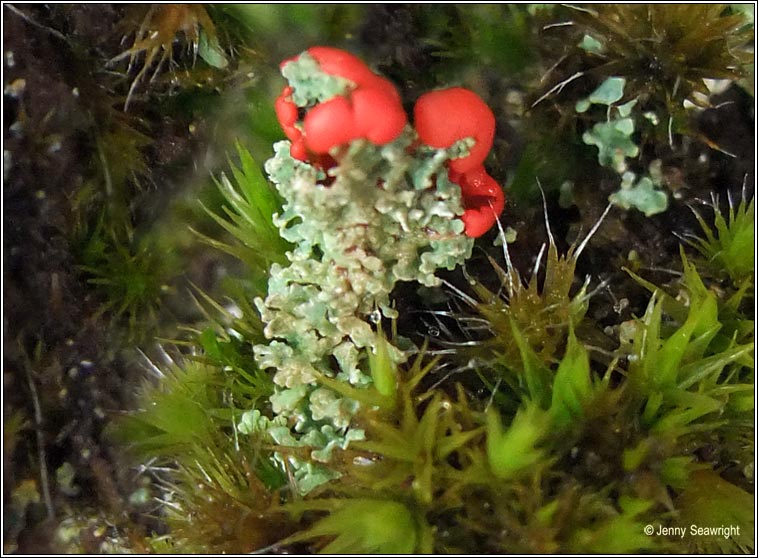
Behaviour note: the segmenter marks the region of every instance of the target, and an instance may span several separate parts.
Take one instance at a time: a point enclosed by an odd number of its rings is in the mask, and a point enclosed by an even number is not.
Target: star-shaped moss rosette
[[[327,47],[314,47],[282,64],[282,72],[289,82],[276,102],[277,115],[289,140],[275,144],[275,155],[264,168],[285,202],[274,222],[283,238],[295,246],[287,255],[290,264],[271,266],[267,298],[256,300],[270,343],[254,346],[258,366],[273,371],[276,391],[270,400],[274,418],[245,422],[244,432],[266,431],[279,446],[304,446],[310,450],[307,460],[302,451],[277,457],[288,463],[300,490],[304,493],[335,475],[320,463],[330,462],[332,450],[364,437],[363,431],[350,425],[359,403],[324,385],[332,378],[359,389],[373,384],[366,357],[381,344],[377,324],[396,315],[389,297],[397,281],[416,281],[426,286],[439,285],[436,269],[452,269],[470,256],[474,237],[484,234],[495,222],[504,205],[504,193],[482,166],[494,136],[494,115],[480,98],[462,87],[432,92],[417,101],[415,117],[418,134],[409,124],[394,86],[347,52]],[[390,343],[386,356],[395,364],[406,361],[406,352]]]

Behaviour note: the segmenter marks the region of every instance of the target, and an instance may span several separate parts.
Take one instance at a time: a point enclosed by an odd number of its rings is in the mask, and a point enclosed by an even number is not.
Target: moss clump
[[[737,208],[729,197],[729,213],[725,216],[714,199],[712,206],[714,217],[714,224],[712,228],[699,213],[694,212],[702,231],[702,236],[687,240],[697,250],[706,261],[705,265],[713,270],[726,272],[733,285],[741,287],[752,282],[755,270],[755,211],[754,196],[748,203],[744,194]]]

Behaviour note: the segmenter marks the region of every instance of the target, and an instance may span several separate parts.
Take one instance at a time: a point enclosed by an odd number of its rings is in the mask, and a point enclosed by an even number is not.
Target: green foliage
[[[536,405],[528,405],[519,410],[506,430],[503,430],[500,420],[495,410],[491,408],[487,418],[487,454],[489,464],[495,476],[502,479],[511,479],[545,461],[545,454],[537,447],[545,435],[549,424],[549,416]]]
[[[698,428],[694,425],[699,419],[717,411],[722,414],[730,408],[730,401],[742,410],[741,398],[752,393],[752,384],[740,382],[740,367],[747,366],[752,367],[753,342],[738,344],[734,339],[718,341],[718,335],[721,329],[718,300],[711,290],[706,289],[696,270],[688,261],[682,251],[682,260],[685,271],[683,285],[689,296],[689,305],[671,304],[671,298],[653,296],[644,316],[633,330],[627,377],[633,388],[648,399],[641,419],[653,430],[660,432],[667,431],[675,435]],[[667,335],[662,317],[664,304],[668,302],[679,321],[679,327]],[[715,428],[717,422],[708,427]]]
[[[232,173],[236,186],[223,173],[217,185],[226,203],[223,207],[224,217],[207,210],[211,217],[235,239],[234,243],[223,242],[198,233],[202,240],[210,245],[234,256],[246,264],[250,275],[250,281],[254,286],[258,295],[264,294],[268,271],[272,264],[286,261],[285,254],[291,245],[282,239],[273,223],[273,216],[280,210],[281,202],[276,192],[267,181],[249,153],[238,144],[237,149],[240,162],[239,168],[232,165]]]
[[[318,521],[306,530],[298,533],[281,542],[285,544],[322,537],[335,537],[329,543],[320,548],[319,552],[327,554],[410,554],[417,551],[419,540],[417,530],[416,519],[411,511],[402,503],[390,500],[354,498],[348,499],[319,499],[287,505],[289,511],[321,510],[330,512],[328,516]]]
[[[494,391],[486,422],[485,447],[477,436],[457,452],[468,457],[455,491],[462,496],[474,490],[469,474],[478,478],[477,498],[486,502],[506,497],[494,479],[540,494],[542,504],[531,503],[542,522],[531,525],[505,505],[496,506],[488,517],[465,523],[481,533],[494,533],[503,520],[513,535],[540,545],[522,550],[590,552],[612,549],[617,553],[656,548],[664,542],[644,535],[642,528],[673,505],[668,491],[687,494],[691,478],[708,465],[698,464],[692,451],[709,446],[715,438],[722,442],[721,463],[736,461],[738,467],[750,468],[750,439],[753,404],[753,343],[732,325],[734,304],[718,299],[714,292],[706,288],[696,268],[682,255],[684,271],[680,288],[683,294],[674,298],[640,279],[654,293],[644,317],[622,327],[622,347],[600,378],[590,354],[572,330],[582,325],[582,311],[566,315],[550,352],[537,352],[545,345],[526,335],[518,314],[518,289],[530,289],[503,271],[503,290],[512,294],[508,299],[498,299],[496,312],[486,302],[478,305],[497,337],[483,342],[495,358],[478,360],[478,373]],[[593,503],[582,497],[573,504],[592,517],[554,515],[569,487],[582,496],[602,489],[621,495]],[[534,480],[552,478],[560,487],[556,501],[555,485]],[[558,299],[566,306],[571,300],[566,289]],[[748,528],[747,516],[735,515],[733,519]],[[748,510],[735,502],[735,513],[744,514]],[[540,292],[535,289],[530,303],[539,301]],[[542,290],[551,286],[549,269]],[[467,498],[463,497],[465,514],[471,513]],[[502,376],[500,370],[512,370],[516,376]],[[508,416],[505,429],[498,415]],[[490,551],[504,543],[491,541]],[[467,538],[461,531],[455,540]]]
[[[206,355],[175,360],[163,350],[159,351],[161,363],[147,362],[155,377],[145,382],[139,394],[138,410],[119,418],[112,430],[112,435],[125,444],[129,451],[142,458],[156,458],[163,461],[177,460],[185,465],[189,462],[202,468],[213,467],[218,460],[232,459],[227,452],[240,453],[235,424],[244,411],[257,403],[272,389],[270,379],[258,373],[251,359],[241,360],[241,354],[220,344],[209,328],[200,336],[199,343],[210,347]],[[281,479],[276,480],[268,463],[261,459],[257,466],[271,485],[281,485]]]
[[[614,553],[619,554],[654,548],[655,544],[650,537],[645,535],[643,523],[638,516],[649,509],[650,504],[643,500],[621,497],[619,504],[621,513],[608,518],[591,527],[577,529],[568,543],[568,548],[572,551],[580,554],[587,553]]]
[[[694,212],[704,236],[686,241],[695,247],[706,260],[709,268],[725,271],[734,285],[740,287],[751,284],[755,269],[755,213],[754,196],[748,203],[744,197],[735,209],[730,197],[728,218],[724,216],[715,201],[712,205],[714,213],[714,224],[712,228],[698,212]]]
[[[369,353],[368,358],[369,368],[374,386],[381,395],[388,398],[394,398],[397,391],[397,377],[398,373],[396,364],[391,357],[389,342],[380,330],[380,334],[373,351]]]
[[[550,409],[553,424],[560,429],[582,422],[586,414],[586,409],[592,401],[599,387],[598,382],[593,382],[593,376],[590,366],[589,354],[583,345],[579,343],[573,331],[570,329],[566,350],[555,373],[552,389],[552,398]]]
[[[641,322],[631,325],[625,336],[631,343],[627,374],[630,385],[640,399],[642,423],[653,435],[667,437],[681,447],[691,448],[710,444],[714,438],[720,440],[720,458],[734,463],[744,469],[752,464],[754,399],[753,322],[734,310],[735,295],[724,301],[718,299],[714,291],[706,288],[699,274],[682,253],[684,272],[682,283],[684,298],[675,298],[658,290],[639,278],[635,278],[655,293]],[[678,326],[673,329],[662,317],[667,313]],[[674,476],[686,477],[687,473],[681,471]]]
[[[273,509],[272,491],[286,484],[285,474],[272,462],[270,452],[259,440],[241,445],[234,423],[259,395],[260,386],[249,383],[250,375],[239,368],[217,366],[205,363],[202,358],[176,362],[163,352],[164,364],[148,363],[158,378],[142,386],[139,409],[119,418],[110,426],[110,435],[121,442],[131,454],[150,461],[159,478],[170,469],[170,478],[164,480],[172,495],[164,518],[171,528],[171,540],[167,545],[173,552],[188,553],[202,552],[233,553],[249,552],[272,543],[290,529],[285,515]],[[206,335],[202,341],[212,344]]]
[[[143,408],[125,417],[114,433],[136,452],[144,457],[173,456],[191,453],[194,447],[200,447],[215,436],[217,426],[214,415],[229,414],[230,410],[223,407],[219,387],[222,380],[218,369],[196,362],[188,361],[181,367],[173,362],[163,370],[156,368],[161,376],[157,384],[147,383],[143,388],[141,397]]]
[[[207,363],[222,369],[229,374],[229,379],[233,384],[232,389],[234,393],[244,396],[246,401],[256,405],[270,396],[273,392],[273,383],[268,375],[264,373],[256,366],[249,341],[224,333],[220,335],[210,327],[202,331],[198,339],[198,343],[203,350],[202,356],[195,356],[196,360]]]
[[[73,248],[81,270],[87,274],[89,283],[94,286],[102,301],[99,313],[110,313],[116,322],[125,317],[132,339],[143,334],[147,324],[155,325],[157,321],[157,312],[164,297],[171,289],[168,283],[174,272],[174,262],[156,249],[151,236],[137,236],[129,223],[121,227],[107,228],[104,214],[92,228],[82,224],[75,232]]]
[[[270,375],[260,369],[256,364],[252,346],[265,340],[260,317],[251,300],[255,293],[249,291],[255,288],[242,280],[231,280],[225,285],[229,298],[225,307],[196,286],[193,299],[204,317],[204,321],[200,327],[186,327],[192,338],[188,341],[174,340],[175,345],[197,347],[203,351],[190,357],[196,361],[225,370],[228,379],[232,384],[232,391],[241,395],[254,406],[269,397],[274,392],[274,385]]]
[[[552,374],[549,367],[557,361],[566,341],[568,332],[580,326],[586,312],[589,299],[586,282],[576,293],[572,294],[576,264],[583,247],[573,244],[565,255],[560,255],[551,237],[548,247],[543,281],[538,276],[540,257],[528,282],[523,281],[518,270],[511,265],[506,245],[506,270],[491,260],[492,265],[501,282],[500,292],[495,293],[478,283],[471,284],[480,302],[470,300],[479,315],[486,320],[489,336],[476,344],[459,348],[458,358],[469,360],[474,359],[478,373],[489,387],[500,384],[500,393],[495,397],[502,402],[510,398],[511,402],[524,400],[533,401],[544,409],[550,405]]]
[[[321,550],[325,552],[432,552],[433,539],[428,522],[430,517],[459,505],[459,489],[468,484],[479,484],[489,477],[482,444],[484,431],[483,418],[468,407],[466,395],[460,390],[455,398],[423,390],[424,379],[434,370],[436,361],[429,361],[422,352],[410,366],[401,366],[397,374],[396,399],[378,407],[362,405],[354,420],[366,430],[368,440],[352,443],[347,451],[338,451],[332,464],[341,472],[340,478],[324,486],[301,502],[285,506],[294,513],[310,510],[328,511],[331,515],[291,538],[290,542],[326,535],[337,537]],[[343,384],[342,388],[358,391],[379,394],[376,385],[359,391]],[[337,498],[323,498],[324,492],[334,494]],[[326,385],[339,384],[333,381]]]
[[[418,506],[428,507],[437,495],[438,487],[455,478],[459,473],[448,465],[452,455],[474,438],[480,438],[484,428],[477,425],[471,411],[465,404],[463,393],[459,392],[455,402],[439,393],[419,392],[424,378],[435,369],[436,360],[427,361],[423,349],[410,366],[397,373],[394,397],[381,396],[376,385],[359,390],[326,378],[321,379],[326,385],[363,403],[354,420],[366,430],[367,440],[352,443],[350,448],[382,457],[344,469],[353,480],[357,479],[371,492],[387,491],[391,493],[411,479],[411,493]],[[457,456],[462,460],[466,460],[465,456]]]
[[[592,485],[582,493],[572,477],[558,469],[556,458],[572,446],[566,444],[565,411],[570,405],[578,413],[592,415],[590,402],[597,398],[597,390],[585,388],[590,379],[583,349],[574,342],[559,366],[561,380],[556,382],[554,409],[545,410],[527,402],[504,430],[494,408],[485,413],[470,407],[479,404],[458,385],[456,398],[445,396],[440,390],[423,391],[423,378],[436,368],[415,363],[411,369],[400,373],[399,405],[372,411],[362,409],[355,417],[366,429],[367,441],[352,444],[341,468],[342,477],[321,488],[340,497],[335,501],[317,496],[293,507],[297,510],[322,509],[333,512],[326,526],[316,523],[317,531],[294,535],[292,541],[324,534],[338,537],[340,552],[365,552],[365,546],[354,534],[354,523],[364,519],[336,513],[339,509],[363,509],[364,493],[398,502],[398,498],[416,514],[414,525],[419,526],[422,542],[432,533],[437,533],[415,551],[484,552],[516,548],[521,552],[595,552],[607,545],[620,553],[653,547],[655,541],[643,535],[644,516],[652,504],[622,497],[617,508]],[[556,480],[567,489],[556,492]],[[587,379],[578,378],[586,371]]]
[[[165,519],[171,530],[171,551],[182,554],[212,552],[218,554],[234,554],[249,553],[277,542],[281,537],[292,531],[292,526],[284,513],[275,506],[274,489],[283,483],[280,471],[272,471],[260,454],[260,448],[236,449],[228,440],[220,446],[211,445],[198,452],[194,462],[185,459],[173,473],[169,486],[173,495],[171,505],[167,507]],[[272,480],[274,484],[267,483],[260,479]]]
[[[515,352],[491,349],[497,360],[482,360],[479,367],[508,366],[540,380],[523,383],[523,397],[509,403],[506,392],[494,394],[489,411],[461,387],[437,383],[433,389],[426,388],[430,375],[439,373],[438,363],[421,355],[410,365],[398,365],[384,356],[381,342],[368,360],[371,376],[381,379],[362,389],[323,375],[321,384],[362,403],[352,420],[366,431],[366,440],[335,447],[331,465],[340,475],[299,500],[271,509],[269,496],[258,495],[252,542],[275,523],[281,535],[294,530],[279,514],[283,511],[300,519],[300,529],[277,543],[279,547],[311,540],[311,549],[327,553],[492,552],[505,549],[522,552],[634,552],[666,548],[667,541],[644,535],[646,524],[678,525],[683,520],[704,524],[736,522],[749,528],[745,493],[713,473],[708,464],[697,464],[692,452],[718,437],[742,441],[750,428],[752,384],[748,385],[752,343],[722,342],[720,315],[726,309],[703,284],[695,268],[683,257],[685,303],[657,290],[644,317],[627,326],[619,356],[599,378],[590,353],[573,331],[581,325],[585,301],[566,314],[549,352],[538,353],[543,346],[521,332],[516,314],[509,316],[510,340],[518,346]],[[298,447],[282,424],[280,437],[272,435],[283,417],[272,420],[255,411],[245,413],[238,428],[239,448],[228,452],[280,453],[285,469],[295,458],[322,445]],[[561,259],[554,248],[543,288],[533,292],[559,307],[574,302],[559,266],[573,266],[580,247]],[[710,537],[707,541],[689,541],[693,549],[751,548],[747,537],[721,543]],[[227,524],[248,526],[249,508],[237,504],[224,510]],[[178,548],[191,549],[187,525],[171,515],[184,541]],[[519,293],[532,287],[518,283],[507,302],[518,305]],[[210,541],[218,528],[209,517],[202,532]],[[276,443],[262,446],[256,433],[270,432]],[[211,508],[199,500],[180,509]],[[202,470],[218,476],[204,460]],[[215,548],[243,548],[236,542]],[[268,478],[259,465],[256,478]],[[227,486],[241,486],[241,481],[224,481]],[[518,277],[503,271],[503,280]],[[708,486],[690,486],[701,479]],[[218,496],[235,492],[225,487]],[[182,472],[194,481],[209,482]]]

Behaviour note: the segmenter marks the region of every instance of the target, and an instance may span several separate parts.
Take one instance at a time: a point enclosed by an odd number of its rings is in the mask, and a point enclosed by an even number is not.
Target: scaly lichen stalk
[[[461,188],[449,180],[446,161],[465,154],[471,142],[464,140],[445,150],[419,146],[415,131],[408,125],[395,140],[380,147],[360,138],[333,152],[336,164],[325,170],[322,164],[292,158],[289,140],[275,144],[275,156],[266,162],[265,169],[285,201],[282,213],[274,217],[282,237],[294,244],[287,266],[272,265],[266,300],[256,299],[270,343],[254,347],[257,361],[260,367],[275,370],[276,393],[270,399],[276,418],[268,422],[257,413],[244,416],[241,431],[266,429],[279,445],[311,446],[311,460],[327,464],[334,446],[346,447],[351,440],[363,439],[363,432],[349,425],[359,404],[319,384],[320,376],[333,377],[358,387],[371,383],[364,360],[379,340],[375,325],[383,318],[396,317],[389,297],[397,281],[416,281],[429,287],[440,283],[434,272],[441,268],[452,269],[469,257],[474,241],[463,233]],[[322,101],[325,96],[314,85],[328,82],[306,54],[286,65],[308,64],[308,72],[287,71],[293,91],[308,92],[296,101],[305,106]],[[302,493],[334,476],[329,470],[310,462],[289,458]],[[390,356],[397,364],[405,360],[404,352],[394,346]]]

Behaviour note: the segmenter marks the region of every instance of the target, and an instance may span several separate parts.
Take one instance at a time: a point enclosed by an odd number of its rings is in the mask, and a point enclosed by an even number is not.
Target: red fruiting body
[[[414,123],[419,137],[423,144],[438,148],[448,148],[457,141],[471,136],[476,141],[468,156],[452,160],[449,165],[451,170],[461,174],[474,169],[483,163],[492,146],[495,129],[495,119],[493,113],[480,97],[471,91],[460,87],[429,92],[421,96],[417,101],[414,108]]]
[[[389,143],[398,137],[407,122],[399,94],[391,82],[373,73],[359,58],[339,49],[318,46],[309,48],[307,52],[319,63],[320,69],[326,73],[347,79],[354,84],[354,88],[343,96],[336,96],[309,109],[303,120],[302,131],[296,126],[297,109],[290,97],[292,89],[287,87],[276,101],[276,113],[284,132],[292,142],[291,155],[297,159],[307,160],[307,150],[316,155],[326,155],[333,147],[346,144],[355,139],[364,138],[378,145]],[[281,64],[289,63],[290,59]]]
[[[435,91],[424,94],[417,101],[414,108],[414,124],[421,142],[432,147],[445,148],[452,146],[456,141],[469,137],[476,141],[468,156],[452,160],[448,163],[450,180],[460,186],[464,205],[463,219],[467,236],[476,238],[487,232],[494,224],[504,208],[505,200],[504,194],[498,183],[484,170],[483,163],[492,146],[495,129],[495,119],[491,110],[481,98],[471,91],[458,87]]]
[[[275,105],[275,110],[280,123],[288,137],[291,135],[289,131],[297,121],[298,113],[297,107],[291,99],[291,95],[294,90],[290,87],[286,87],[281,94],[276,100]]]
[[[297,107],[291,98],[292,88],[286,86],[275,102],[275,110],[277,117],[284,132],[287,137],[292,143],[290,151],[293,158],[303,161],[307,160],[307,155],[303,135],[300,129],[296,126],[298,114]]]
[[[487,173],[483,166],[480,166],[464,174],[457,173],[451,169],[449,173],[449,179],[460,186],[464,205],[464,212],[462,219],[465,225],[465,232],[468,237],[477,238],[486,233],[495,223],[497,218],[504,209],[505,197],[500,185]]]
[[[355,129],[355,118],[352,105],[346,97],[337,96],[319,104],[310,109],[306,115],[303,124],[305,135],[305,139],[308,150],[316,154],[325,154],[336,145],[342,145],[357,137]]]
[[[397,92],[389,81],[379,77],[375,82],[376,87],[358,89],[353,92],[351,98],[356,127],[355,131],[359,137],[363,137],[375,144],[382,145],[390,142],[398,137],[407,123],[407,117]]]
[[[357,86],[368,85],[374,79],[379,77],[370,70],[361,59],[343,50],[331,47],[316,46],[308,49],[307,53],[318,62],[321,70],[325,73],[341,77],[353,82]]]
[[[378,89],[383,91],[389,96],[400,102],[400,97],[394,85],[388,80],[379,76],[371,71],[362,60],[351,54],[342,50],[331,47],[316,46],[311,48],[307,51],[319,64],[321,70],[326,73],[344,78],[354,83],[357,89]]]

